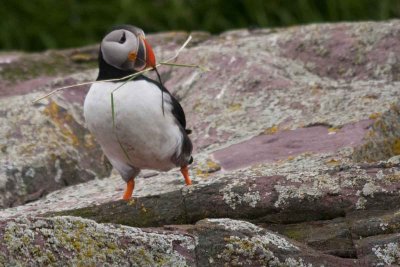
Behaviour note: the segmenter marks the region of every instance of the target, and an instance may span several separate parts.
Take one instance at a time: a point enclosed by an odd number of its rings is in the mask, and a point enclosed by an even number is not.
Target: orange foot
[[[127,200],[131,199],[133,193],[135,182],[134,183],[134,178],[131,178],[127,183],[127,185],[123,196],[123,200]]]
[[[192,182],[189,176],[189,171],[187,166],[183,166],[182,168],[181,166],[181,172],[184,177],[186,185],[192,185]]]

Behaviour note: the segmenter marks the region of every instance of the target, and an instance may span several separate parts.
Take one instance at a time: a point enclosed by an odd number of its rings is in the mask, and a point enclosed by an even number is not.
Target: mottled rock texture
[[[144,171],[137,180],[134,198],[128,202],[120,200],[124,183],[110,167],[92,136],[86,129],[82,115],[82,104],[88,85],[66,90],[33,105],[31,101],[58,86],[95,80],[97,46],[36,54],[0,53],[0,208],[0,265],[63,265],[69,257],[75,265],[110,264],[148,266],[382,266],[400,264],[400,155],[400,21],[396,21],[308,25],[281,29],[236,30],[213,36],[201,32],[193,33],[194,40],[181,54],[177,62],[201,64],[211,70],[207,72],[196,69],[161,66],[160,71],[165,85],[177,96],[185,110],[195,149],[195,161],[191,168],[194,185],[186,188],[178,171],[159,173]],[[180,32],[150,35],[149,39],[159,59],[170,57],[189,34]]]

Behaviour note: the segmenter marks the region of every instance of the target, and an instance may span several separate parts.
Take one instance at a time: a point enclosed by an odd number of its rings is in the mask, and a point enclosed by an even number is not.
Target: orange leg
[[[181,172],[184,177],[186,185],[192,185],[192,182],[189,176],[189,171],[187,166],[183,166],[182,168],[181,166]]]
[[[134,183],[134,178],[131,178],[127,183],[127,185],[123,196],[123,200],[127,200],[131,199],[133,193],[135,182]]]

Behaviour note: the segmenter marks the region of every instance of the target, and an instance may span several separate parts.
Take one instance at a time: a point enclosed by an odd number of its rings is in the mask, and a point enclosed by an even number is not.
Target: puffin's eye
[[[123,34],[118,42],[122,44],[126,41],[125,31],[124,33],[123,31]]]

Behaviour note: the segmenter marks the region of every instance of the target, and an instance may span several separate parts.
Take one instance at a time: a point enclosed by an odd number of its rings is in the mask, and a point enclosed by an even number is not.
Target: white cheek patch
[[[115,67],[120,68],[122,64],[126,61],[129,53],[125,47],[120,44],[115,42],[103,41],[101,45],[101,49],[103,56],[104,60],[109,64]]]
[[[137,37],[131,33],[129,31],[126,35],[126,40],[124,44],[123,45],[129,49],[129,52],[134,51],[137,53],[139,45],[139,41]]]
[[[128,66],[135,64],[127,64],[128,58],[129,53],[134,51],[136,54],[139,46],[138,40],[135,35],[130,32],[125,31],[126,41],[123,43],[118,43],[124,31],[114,31],[108,35],[104,38],[101,44],[101,50],[104,60],[109,64],[119,69],[124,69]]]

